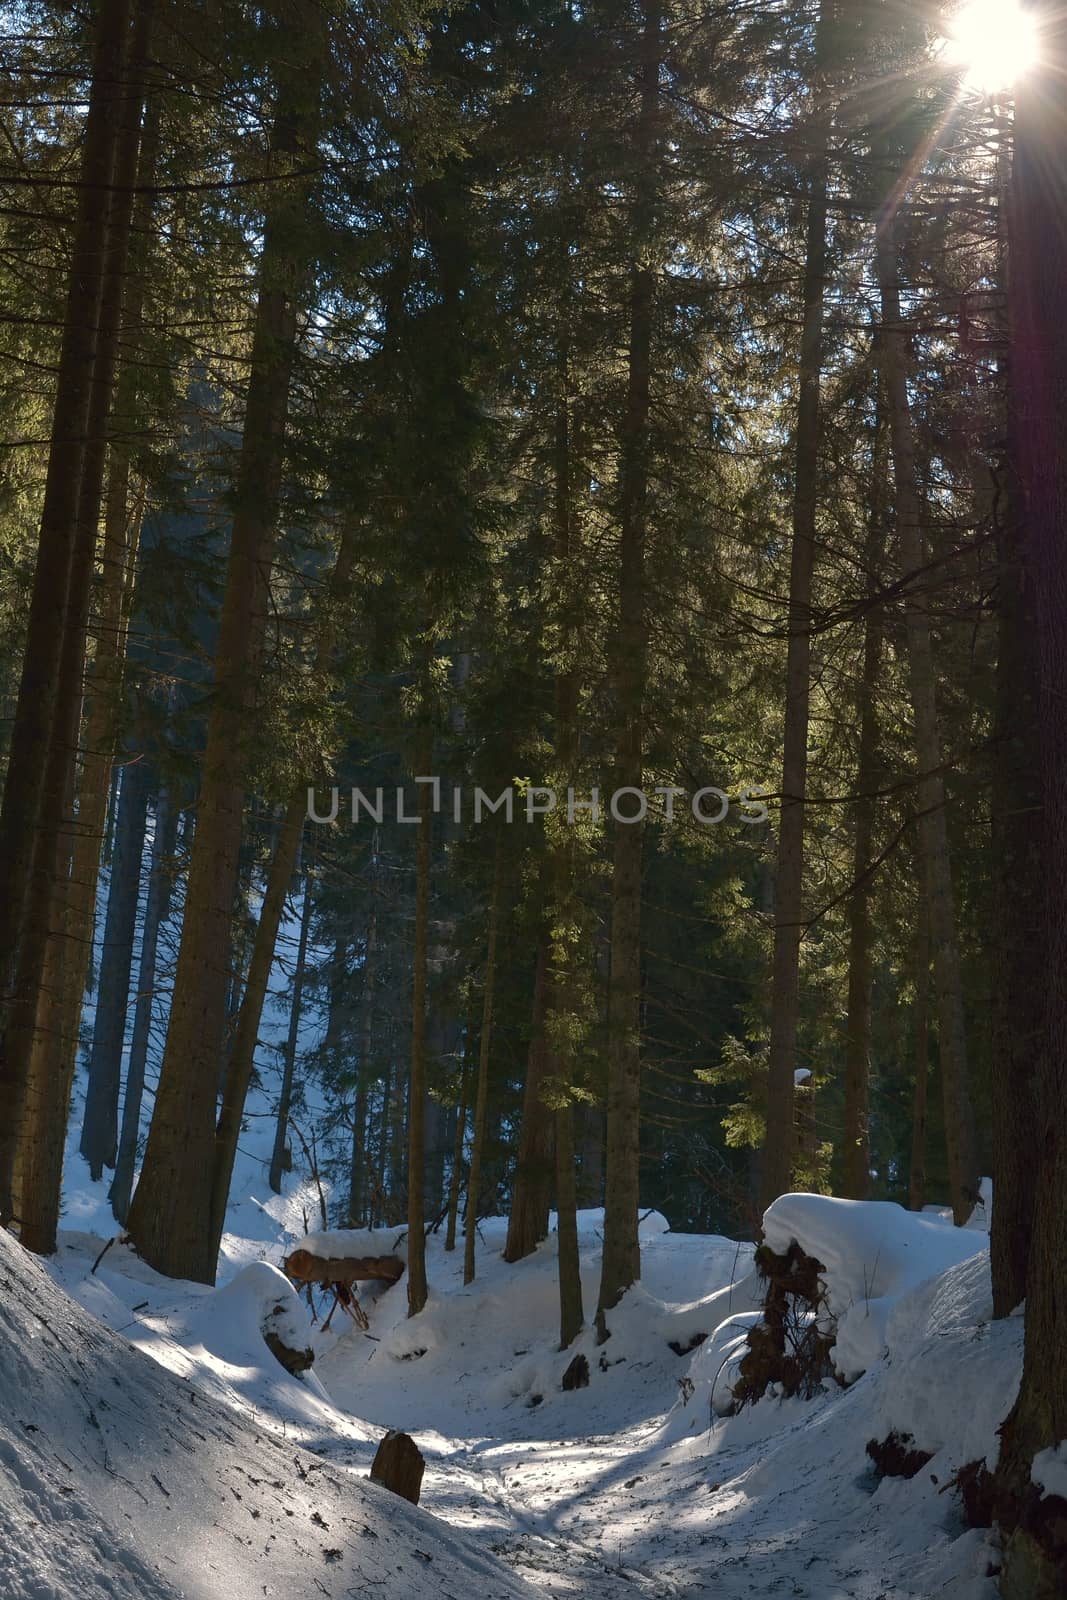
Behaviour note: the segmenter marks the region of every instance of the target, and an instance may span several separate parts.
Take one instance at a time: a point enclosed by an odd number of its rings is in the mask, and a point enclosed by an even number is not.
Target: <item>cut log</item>
[[[419,1503],[425,1461],[409,1434],[391,1429],[380,1442],[371,1469],[371,1479],[414,1504]]]
[[[361,1257],[319,1257],[304,1249],[297,1249],[283,1261],[283,1270],[288,1277],[301,1285],[311,1283],[326,1286],[343,1285],[347,1287],[358,1281],[380,1281],[390,1284],[396,1283],[404,1272],[404,1262],[397,1256]]]
[[[264,1341],[271,1352],[286,1371],[295,1376],[299,1376],[310,1369],[314,1362],[314,1351],[309,1347],[302,1349],[291,1347],[284,1342],[275,1330],[269,1328],[264,1330]]]

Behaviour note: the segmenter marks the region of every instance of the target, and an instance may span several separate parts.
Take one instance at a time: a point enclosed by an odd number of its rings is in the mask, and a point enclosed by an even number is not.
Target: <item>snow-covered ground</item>
[[[767,1217],[768,1240],[779,1251],[793,1238],[824,1263],[828,1305],[838,1320],[835,1362],[850,1386],[828,1380],[814,1401],[769,1399],[725,1416],[738,1345],[759,1301],[750,1245],[671,1233],[655,1213],[642,1220],[643,1279],[611,1317],[612,1337],[601,1347],[587,1331],[569,1352],[558,1352],[554,1236],[524,1263],[503,1263],[504,1220],[480,1225],[477,1281],[464,1289],[461,1256],[429,1238],[430,1305],[408,1320],[404,1282],[360,1297],[370,1325],[364,1332],[340,1310],[325,1333],[276,1270],[319,1212],[313,1190],[270,1196],[254,1147],[242,1154],[217,1290],[161,1279],[118,1242],[91,1268],[112,1227],[103,1197],[72,1154],[62,1250],[46,1269],[0,1240],[0,1302],[15,1309],[0,1339],[0,1511],[9,1535],[0,1545],[0,1594],[7,1600],[186,1595],[201,1600],[310,1596],[535,1595],[611,1600],[636,1594],[742,1600],[768,1595],[828,1600],[994,1600],[996,1551],[989,1534],[965,1528],[952,1478],[966,1462],[996,1453],[996,1429],[1012,1402],[1021,1355],[1021,1317],[992,1323],[985,1234],[888,1206],[785,1196]],[[388,1426],[412,1432],[428,1461],[417,1511],[365,1481],[376,1444]],[[913,1479],[878,1479],[864,1447],[895,1429],[933,1457]],[[263,1345],[264,1322],[317,1351],[312,1373],[290,1377]],[[587,1314],[596,1303],[600,1213],[583,1213],[580,1234]],[[362,1253],[405,1253],[402,1229],[347,1241]],[[589,1386],[563,1392],[560,1379],[577,1352],[589,1360]]]

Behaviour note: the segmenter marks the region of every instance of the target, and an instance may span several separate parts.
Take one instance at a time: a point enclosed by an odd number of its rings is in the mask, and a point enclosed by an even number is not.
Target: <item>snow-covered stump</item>
[[[379,1443],[370,1472],[371,1479],[413,1504],[419,1503],[425,1463],[420,1451],[408,1433],[390,1429]]]
[[[812,1398],[833,1373],[831,1353],[836,1337],[836,1327],[827,1310],[824,1285],[821,1280],[824,1265],[792,1241],[784,1253],[778,1254],[765,1243],[756,1251],[755,1264],[766,1286],[762,1319],[748,1331],[746,1353],[741,1360],[732,1393],[739,1407],[759,1401],[772,1385],[784,1397]]]

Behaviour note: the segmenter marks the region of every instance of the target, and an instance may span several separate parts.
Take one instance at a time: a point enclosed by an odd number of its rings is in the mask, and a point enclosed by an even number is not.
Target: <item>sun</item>
[[[966,86],[984,93],[1010,89],[1036,60],[1036,33],[1033,15],[1016,0],[964,0],[963,4],[947,16],[945,26],[946,39],[943,59],[961,71]]]

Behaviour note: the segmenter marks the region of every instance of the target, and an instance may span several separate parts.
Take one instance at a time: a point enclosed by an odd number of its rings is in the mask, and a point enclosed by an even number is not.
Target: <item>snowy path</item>
[[[394,1426],[414,1434],[428,1462],[421,1506],[434,1515],[458,1568],[472,1549],[509,1567],[518,1591],[556,1600],[613,1600],[644,1595],[670,1600],[934,1600],[995,1600],[994,1551],[985,1533],[965,1529],[951,1481],[956,1468],[986,1451],[1010,1402],[1020,1324],[988,1324],[988,1274],[983,1241],[971,1239],[974,1260],[932,1264],[926,1289],[910,1223],[901,1237],[909,1312],[894,1328],[895,1352],[844,1391],[832,1385],[814,1402],[770,1400],[709,1427],[711,1392],[755,1304],[748,1248],[722,1239],[668,1234],[655,1216],[643,1225],[643,1281],[611,1316],[612,1338],[601,1348],[588,1330],[566,1354],[554,1347],[557,1292],[553,1240],[513,1267],[502,1261],[503,1219],[483,1225],[476,1283],[462,1285],[462,1262],[429,1239],[430,1303],[410,1320],[402,1287],[366,1295],[367,1333],[339,1318],[328,1335],[300,1324],[318,1351],[314,1371],[304,1383],[290,1377],[263,1352],[263,1293],[289,1295],[294,1315],[305,1315],[265,1256],[275,1262],[295,1243],[305,1202],[294,1196],[245,1207],[251,1228],[226,1236],[227,1283],[215,1291],[161,1279],[120,1245],[91,1273],[101,1242],[87,1200],[80,1218],[92,1232],[69,1234],[50,1271],[80,1303],[165,1368],[263,1433],[320,1458],[332,1481],[365,1479],[380,1432]],[[864,1446],[895,1426],[927,1441],[933,1460],[915,1479],[877,1481]],[[594,1304],[599,1270],[599,1214],[583,1214],[582,1257],[585,1304]],[[888,1221],[874,1206],[863,1213],[874,1232],[856,1254],[865,1287],[872,1281],[865,1259],[890,1260]],[[356,1253],[402,1252],[403,1230],[384,1230],[371,1241],[348,1240]],[[590,1385],[564,1393],[560,1379],[576,1349],[589,1360]],[[856,1303],[854,1342],[876,1337],[868,1319],[891,1304],[866,1297]],[[938,1229],[937,1249],[964,1253],[959,1234]],[[453,1591],[485,1600],[484,1582]],[[303,1591],[278,1586],[279,1600]]]

